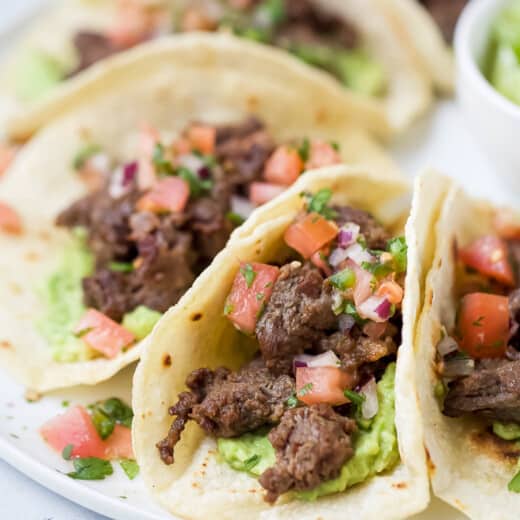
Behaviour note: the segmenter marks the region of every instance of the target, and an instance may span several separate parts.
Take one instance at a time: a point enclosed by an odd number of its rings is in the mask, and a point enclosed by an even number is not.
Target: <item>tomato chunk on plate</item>
[[[40,433],[44,440],[56,451],[62,452],[65,447],[69,445],[73,446],[71,457],[92,457],[105,458],[105,447],[104,443],[98,434],[89,414],[84,407],[78,405],[71,408],[64,413],[47,421],[40,429]]]
[[[268,182],[276,184],[288,186],[294,183],[302,172],[304,168],[303,162],[298,151],[287,146],[279,146],[266,162],[264,170],[264,177]]]
[[[347,372],[335,367],[298,367],[296,370],[296,395],[298,399],[308,405],[323,403],[338,405],[347,403],[349,400],[344,394],[344,390],[351,387],[354,381],[351,375]]]
[[[89,309],[80,320],[74,331],[77,334],[83,334],[82,338],[88,346],[110,358],[114,358],[120,353],[123,348],[128,346],[135,342],[135,336],[129,331],[102,313],[94,309]]]
[[[509,258],[507,243],[499,237],[491,235],[487,235],[480,238],[471,243],[459,251],[459,256],[463,263],[484,275],[493,278],[499,282],[508,286],[514,286],[514,277]]]
[[[326,219],[320,214],[314,212],[308,214],[288,227],[284,235],[285,242],[292,248],[299,252],[305,259],[309,258],[316,252],[333,240],[338,235],[338,228],[335,223]]]
[[[279,269],[278,267],[260,263],[248,263],[242,262],[239,271],[235,277],[232,288],[227,300],[224,312],[234,325],[238,329],[245,333],[250,334],[254,333],[257,321],[265,305],[269,300],[271,296],[274,284],[279,274]]]
[[[140,211],[148,211],[156,213],[166,213],[170,212],[174,213],[183,211],[188,201],[190,193],[190,187],[186,181],[178,177],[170,177],[160,181],[147,193],[138,201],[137,206]]]
[[[485,293],[470,293],[462,298],[458,320],[458,328],[460,336],[460,344],[462,349],[474,358],[498,358],[504,356],[509,335],[509,310],[507,297]]]
[[[104,442],[105,451],[103,458],[111,460],[114,459],[135,459],[132,446],[131,429],[125,426],[118,424],[116,424],[112,433]]]

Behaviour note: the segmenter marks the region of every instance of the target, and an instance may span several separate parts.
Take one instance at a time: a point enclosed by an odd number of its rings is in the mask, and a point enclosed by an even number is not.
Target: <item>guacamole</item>
[[[508,7],[501,12],[493,24],[489,46],[483,66],[485,74],[491,84],[503,95],[515,103],[520,105],[520,0],[514,0]]]
[[[82,279],[92,274],[94,269],[94,258],[86,244],[84,230],[76,229],[71,242],[64,251],[58,269],[51,274],[38,290],[44,308],[44,312],[37,321],[37,329],[45,338],[51,347],[54,360],[60,362],[75,362],[88,360],[99,355],[91,349],[78,337],[74,334],[73,329],[86,311],[83,301]],[[131,312],[124,315],[122,325],[134,335],[138,341],[143,339],[150,333],[162,314],[145,306],[139,306]]]
[[[354,439],[354,456],[345,463],[339,476],[335,479],[323,483],[313,490],[295,493],[296,497],[303,500],[314,500],[321,496],[341,492],[350,487],[394,466],[399,460],[397,441],[397,435],[394,422],[395,410],[395,395],[394,391],[395,369],[395,363],[391,363],[387,368],[383,376],[377,385],[377,390],[379,402],[379,409],[376,415],[365,428],[361,427]],[[240,471],[246,471],[257,477],[276,462],[274,450],[267,437],[267,430],[262,430],[254,433],[249,433],[236,438],[218,439],[218,451],[221,458],[233,468]]]

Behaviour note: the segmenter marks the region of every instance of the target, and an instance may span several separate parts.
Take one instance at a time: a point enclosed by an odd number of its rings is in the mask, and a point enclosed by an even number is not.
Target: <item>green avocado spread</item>
[[[340,492],[394,466],[399,460],[397,437],[394,421],[395,415],[395,394],[394,390],[395,372],[395,363],[391,363],[387,368],[383,376],[377,385],[377,391],[379,403],[379,409],[376,415],[365,428],[360,427],[354,438],[354,455],[344,465],[339,476],[332,480],[323,483],[313,490],[295,493],[296,497],[303,500],[314,500],[321,496]],[[245,471],[257,476],[264,472],[268,468],[274,465],[276,459],[274,450],[267,437],[268,431],[262,430],[253,433],[248,433],[237,438],[225,439],[218,439],[218,451],[221,458],[233,468],[240,471]]]
[[[38,289],[39,296],[43,305],[43,311],[36,324],[38,330],[44,337],[52,350],[53,360],[60,362],[71,362],[86,361],[100,354],[89,348],[85,342],[74,334],[74,328],[86,310],[83,301],[82,279],[92,274],[94,269],[94,257],[87,247],[85,232],[81,229],[76,229],[73,235],[73,239],[64,250],[62,257],[57,269],[50,275]],[[135,335],[137,340],[141,340],[150,333],[162,314],[143,306],[139,306],[131,312],[124,315],[122,325]]]

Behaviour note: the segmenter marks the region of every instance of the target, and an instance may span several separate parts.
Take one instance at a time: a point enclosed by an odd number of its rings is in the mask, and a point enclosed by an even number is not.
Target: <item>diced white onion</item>
[[[443,357],[449,354],[458,350],[458,345],[456,341],[450,336],[445,336],[437,345],[437,349],[440,356]]]
[[[302,354],[295,356],[293,364],[295,368],[300,367],[340,367],[340,360],[333,351],[330,350],[325,353],[313,356],[313,355]]]
[[[376,379],[372,378],[361,388],[360,393],[364,395],[365,399],[362,405],[362,415],[364,419],[371,419],[377,414],[379,407],[377,392],[377,385],[375,380]]]

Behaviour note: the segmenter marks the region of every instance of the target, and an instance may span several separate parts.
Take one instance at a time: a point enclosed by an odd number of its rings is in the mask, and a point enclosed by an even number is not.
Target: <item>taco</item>
[[[168,72],[143,77],[124,90],[118,82],[85,100],[84,104],[43,130],[23,150],[0,182],[1,291],[5,298],[0,310],[0,360],[27,385],[39,391],[82,383],[93,384],[106,379],[139,356],[139,344],[161,314],[174,304],[225,244],[234,228],[247,216],[251,204],[261,204],[286,189],[304,170],[345,161],[369,164],[395,175],[398,168],[365,136],[352,130],[347,112],[337,106],[336,88],[328,82],[312,82],[298,65],[264,82],[263,70],[276,70],[279,62],[270,60],[271,53],[250,56],[235,40],[189,39],[168,50],[171,64],[161,54],[154,59]],[[129,71],[119,70],[122,82],[140,69],[129,65]],[[109,79],[99,78],[102,85],[110,84]]]
[[[66,92],[68,88],[55,88],[83,75],[90,67],[139,44],[167,35],[199,31],[232,33],[241,38],[280,48],[308,64],[329,74],[350,91],[367,100],[385,116],[393,129],[402,129],[431,103],[431,83],[416,61],[413,50],[406,45],[391,19],[377,7],[375,0],[241,0],[154,1],[132,0],[74,0],[61,3],[41,20],[19,45],[20,51],[14,53],[3,82],[14,96],[29,106],[40,100],[52,99],[51,92]],[[61,30],[49,31],[50,26]]]
[[[519,340],[518,336],[520,223],[510,210],[498,209],[470,198],[457,185],[450,189],[435,229],[436,251],[432,269],[427,278],[424,310],[418,323],[416,369],[422,380],[418,389],[432,484],[434,493],[472,518],[514,518],[520,506],[520,479],[518,472],[520,425]]]
[[[403,38],[411,48],[415,49],[419,59],[439,90],[444,93],[451,93],[454,87],[454,67],[451,46],[453,42],[455,27],[459,17],[468,0],[378,0],[381,9],[387,9],[388,16],[392,18],[398,27]]]
[[[173,309],[164,316],[149,338],[134,377],[133,396],[134,419],[133,428],[134,447],[144,480],[151,492],[166,509],[185,518],[343,518],[353,514],[360,518],[403,518],[425,508],[429,499],[421,425],[416,401],[412,343],[422,292],[421,279],[431,257],[427,236],[445,191],[434,179],[417,182],[411,219],[402,235],[408,212],[408,185],[342,166],[307,173],[284,194],[254,212],[247,224],[251,233],[235,232],[231,241]]]

